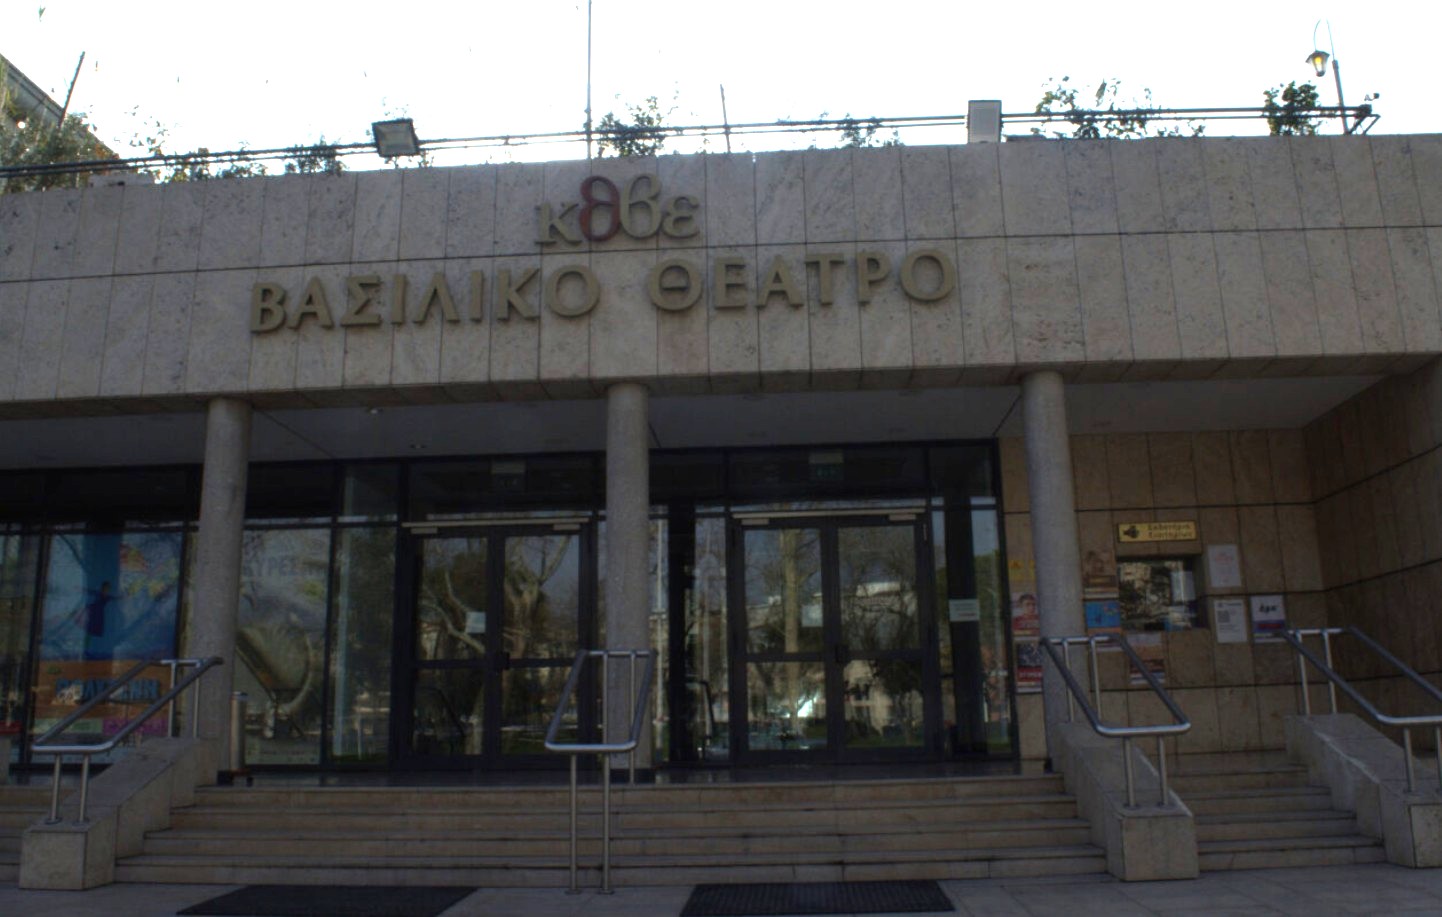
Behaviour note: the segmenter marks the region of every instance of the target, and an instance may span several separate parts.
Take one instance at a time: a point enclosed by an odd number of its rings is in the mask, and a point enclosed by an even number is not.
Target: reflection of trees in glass
[[[514,658],[570,658],[577,646],[579,562],[574,536],[514,536],[505,541],[504,599],[505,603],[504,638],[506,651]],[[564,565],[566,575],[556,578]]]
[[[746,588],[749,646],[752,652],[794,652],[820,650],[822,638],[819,529],[794,529],[747,532]],[[781,705],[767,712],[783,720],[785,732],[797,736],[803,731],[802,712],[815,704],[815,688],[810,679],[803,678],[797,665],[760,666],[755,670],[762,681],[767,699],[781,697]]]
[[[915,584],[917,564],[914,530],[908,525],[840,529],[838,537],[843,641],[851,653],[916,649],[920,640]],[[920,670],[913,660],[867,660],[868,678],[855,678],[856,666],[848,667],[848,734],[855,739],[871,736],[913,744],[920,729]]]
[[[729,710],[726,611],[725,520],[714,518],[697,518],[695,525],[695,555],[690,589],[687,594],[684,643],[686,656],[687,708],[685,713],[691,744],[701,759],[725,758],[729,745],[728,736]]]
[[[30,621],[34,602],[33,589],[38,561],[38,538],[31,536],[0,536],[0,724],[18,724],[24,709],[24,671],[30,643]]]
[[[341,530],[335,575],[331,676],[331,758],[377,759],[385,756],[386,733],[390,711],[390,698],[395,534],[391,528]]]

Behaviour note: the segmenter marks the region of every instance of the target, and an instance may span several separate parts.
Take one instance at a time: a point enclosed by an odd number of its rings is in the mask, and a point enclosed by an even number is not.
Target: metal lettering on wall
[[[556,266],[497,269],[494,273],[470,271],[463,287],[455,287],[444,272],[434,272],[423,284],[406,273],[349,275],[340,283],[312,276],[297,290],[264,278],[252,286],[249,329],[256,334],[299,329],[308,323],[321,328],[425,324],[434,316],[448,323],[486,322],[488,305],[495,321],[538,320],[542,307],[566,319],[584,317],[603,303],[606,291],[589,264],[578,262]],[[644,285],[654,308],[679,313],[704,302],[711,310],[764,308],[773,302],[800,309],[808,304],[808,277],[815,277],[809,298],[820,306],[834,305],[843,289],[854,291],[856,303],[864,307],[889,286],[920,304],[939,302],[956,292],[957,274],[953,256],[939,248],[908,249],[898,264],[885,252],[861,248],[853,255],[840,251],[807,252],[799,259],[775,256],[758,271],[748,258],[732,256],[666,258],[648,270]],[[606,241],[620,234],[639,240],[658,236],[682,241],[700,234],[700,200],[688,195],[665,196],[658,176],[643,173],[622,185],[600,175],[582,180],[576,200],[538,205],[538,246]]]

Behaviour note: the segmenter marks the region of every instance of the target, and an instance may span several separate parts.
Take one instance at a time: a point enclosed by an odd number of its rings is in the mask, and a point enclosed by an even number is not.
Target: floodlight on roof
[[[415,131],[412,119],[406,118],[372,123],[372,127],[377,153],[387,159],[403,156],[420,155],[420,143]]]

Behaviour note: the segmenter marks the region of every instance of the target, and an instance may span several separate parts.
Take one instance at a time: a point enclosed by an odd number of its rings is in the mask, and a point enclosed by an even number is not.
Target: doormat
[[[324,886],[251,885],[200,903],[177,913],[181,915],[209,915],[213,917],[435,917],[474,891],[471,887]]]
[[[954,912],[956,908],[934,880],[896,881],[714,885],[700,885],[695,888],[680,917],[758,917],[762,915],[831,915],[856,914]]]

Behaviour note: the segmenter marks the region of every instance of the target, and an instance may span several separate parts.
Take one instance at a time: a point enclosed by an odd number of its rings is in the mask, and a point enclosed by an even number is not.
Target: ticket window
[[[1133,558],[1118,563],[1118,594],[1122,629],[1127,632],[1154,632],[1182,630],[1203,626],[1200,611],[1196,557]]]

